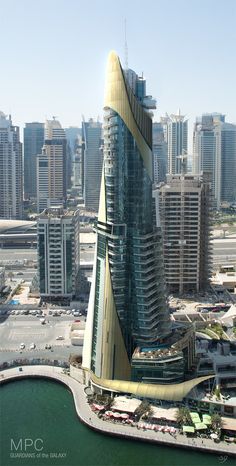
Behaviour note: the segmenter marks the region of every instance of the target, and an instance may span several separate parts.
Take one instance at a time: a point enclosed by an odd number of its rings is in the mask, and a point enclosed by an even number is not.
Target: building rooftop
[[[133,359],[148,359],[163,358],[167,358],[170,356],[180,356],[183,354],[182,353],[175,349],[170,347],[166,348],[148,348],[146,349],[137,347],[134,352],[132,358]]]
[[[56,218],[73,217],[79,214],[79,210],[74,211],[70,210],[64,209],[60,206],[55,206],[57,207],[51,207],[47,209],[44,210],[38,217],[39,219],[50,218]]]
[[[36,221],[20,220],[8,220],[0,219],[0,234],[3,234],[20,232],[22,233],[28,231],[26,230],[31,230],[36,228]]]
[[[115,397],[113,402],[112,405],[112,409],[115,410],[119,411],[124,412],[124,411],[128,413],[134,413],[136,409],[140,406],[141,402],[141,400],[134,398],[128,398],[125,396],[119,396]]]

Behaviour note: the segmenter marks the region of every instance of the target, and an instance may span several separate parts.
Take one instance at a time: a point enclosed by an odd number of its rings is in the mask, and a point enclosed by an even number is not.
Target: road
[[[37,249],[31,249],[23,248],[25,249],[15,248],[17,249],[11,248],[6,249],[4,248],[0,248],[0,262],[9,260],[16,261],[22,261],[25,259],[35,261],[37,260]],[[236,238],[229,237],[222,239],[215,239],[212,241],[213,249],[213,256],[236,256]],[[94,245],[86,246],[81,243],[80,250],[80,260],[83,262],[92,262],[94,257]]]
[[[36,261],[37,259],[37,249],[29,248],[30,249],[24,248],[26,249],[16,248],[0,248],[0,262],[3,261],[22,261],[25,259],[32,261]],[[91,260],[92,262],[94,255],[94,245],[85,247],[83,244],[80,248],[80,256],[82,261],[87,262]]]
[[[24,259],[31,260],[37,260],[37,249],[31,248],[4,248],[0,248],[0,261],[16,261],[18,260],[23,261]]]
[[[33,275],[37,272],[37,268],[24,266],[24,260],[33,261],[36,265],[37,259],[37,249],[22,249],[18,248],[14,249],[8,248],[10,249],[0,248],[0,266],[2,265],[7,266],[6,271],[7,276],[9,272],[13,272],[14,276],[24,279],[26,281],[31,281]],[[86,246],[86,249],[83,244],[80,249],[80,259],[81,263],[88,263],[93,264],[94,256],[94,246]],[[6,261],[11,261],[11,264],[6,264]]]
[[[225,239],[216,239],[212,241],[213,247],[213,255],[216,256],[235,256],[236,259],[236,239],[234,238],[227,238]]]

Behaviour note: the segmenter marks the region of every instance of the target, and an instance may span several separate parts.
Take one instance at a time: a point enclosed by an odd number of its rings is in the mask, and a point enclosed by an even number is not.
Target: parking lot
[[[45,316],[45,323],[41,322],[43,318],[38,317],[31,315],[18,315],[8,315],[7,318],[1,318],[0,323],[0,352],[22,351],[22,355],[29,350],[33,353],[47,349],[45,347],[49,345],[54,349],[59,347],[64,348],[76,349],[71,345],[70,336],[70,328],[73,321],[78,318],[71,315],[60,315],[56,316],[50,315]],[[35,344],[35,348],[30,350],[31,344]],[[80,316],[79,319],[84,320],[85,316]]]

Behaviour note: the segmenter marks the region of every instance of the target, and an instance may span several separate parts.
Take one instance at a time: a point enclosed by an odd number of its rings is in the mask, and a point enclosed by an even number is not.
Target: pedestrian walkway
[[[0,384],[6,382],[19,378],[26,377],[44,377],[53,379],[64,384],[69,387],[73,395],[76,410],[79,417],[82,422],[91,428],[99,432],[114,436],[125,437],[131,439],[163,444],[167,446],[174,446],[178,447],[196,449],[201,451],[214,453],[219,456],[236,456],[236,445],[228,445],[224,443],[216,444],[210,439],[203,439],[196,438],[192,439],[179,434],[174,437],[169,433],[165,433],[141,430],[134,426],[118,424],[100,419],[91,409],[87,402],[87,398],[84,390],[85,386],[79,383],[79,382],[63,372],[63,368],[43,365],[23,366],[20,372],[19,367],[11,368],[1,372]]]

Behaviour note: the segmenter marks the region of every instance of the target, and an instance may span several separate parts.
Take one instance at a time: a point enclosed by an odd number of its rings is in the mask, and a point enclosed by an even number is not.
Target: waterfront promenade
[[[7,369],[0,373],[0,384],[22,378],[39,377],[48,378],[61,383],[67,386],[73,394],[75,406],[78,416],[83,423],[89,427],[101,433],[114,436],[124,437],[132,440],[136,440],[162,444],[166,446],[171,446],[195,449],[199,451],[215,453],[219,457],[232,456],[236,456],[236,444],[229,445],[224,443],[215,444],[211,439],[189,438],[178,434],[174,437],[169,433],[163,433],[159,432],[138,430],[136,426],[116,424],[101,419],[90,409],[85,392],[84,393],[85,386],[81,384],[76,380],[64,373],[62,368],[43,365],[35,366],[23,366],[21,372],[18,367]]]

